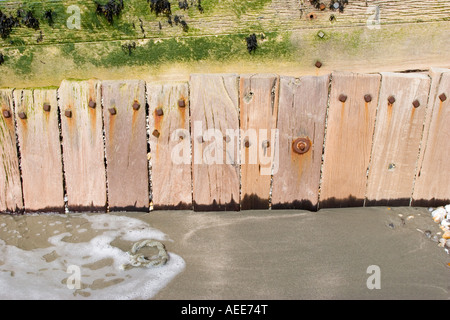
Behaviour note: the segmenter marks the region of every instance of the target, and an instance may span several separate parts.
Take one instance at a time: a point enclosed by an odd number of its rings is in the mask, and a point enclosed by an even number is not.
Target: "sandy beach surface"
[[[426,208],[400,208],[375,207],[368,208],[328,209],[317,212],[280,210],[229,212],[157,211],[149,213],[121,213],[0,215],[0,299],[243,299],[450,299],[450,255],[435,240],[443,233]],[[169,256],[168,263],[159,267],[122,269],[122,265],[129,263],[128,252],[134,243],[143,239],[155,239],[164,244]],[[143,248],[141,253],[150,258],[156,258],[156,248]],[[379,288],[370,289],[375,282]]]

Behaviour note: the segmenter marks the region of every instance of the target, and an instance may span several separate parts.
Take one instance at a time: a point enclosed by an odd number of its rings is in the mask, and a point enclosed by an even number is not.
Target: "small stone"
[[[389,223],[388,226],[393,229],[395,228],[394,224],[393,223]]]
[[[443,235],[442,237],[447,240],[450,239],[450,231],[446,231]]]
[[[439,241],[439,237],[436,235],[434,235],[431,239],[432,241],[438,243]]]
[[[430,230],[426,230],[424,233],[424,234],[427,238],[431,238],[431,234],[432,234]]]

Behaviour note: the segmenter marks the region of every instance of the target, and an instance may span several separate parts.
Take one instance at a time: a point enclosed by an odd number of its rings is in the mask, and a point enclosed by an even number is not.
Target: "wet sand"
[[[62,262],[58,280],[63,294],[67,291],[76,299],[95,298],[94,293],[121,287],[131,290],[128,281],[148,280],[150,276],[161,277],[170,272],[171,276],[158,283],[152,292],[129,297],[135,299],[320,299],[450,299],[450,257],[443,248],[422,233],[429,229],[433,235],[442,233],[426,208],[378,208],[325,209],[316,213],[296,210],[193,213],[189,211],[159,211],[148,213],[93,214],[94,218],[100,215],[103,224],[101,228],[83,215],[63,215],[49,214],[14,216],[0,215],[0,263],[0,281],[15,285],[13,278],[20,279],[20,273],[25,274],[28,266],[16,264],[19,272],[6,268],[9,253],[5,248],[19,248],[22,253],[32,252],[47,253],[40,259],[39,264]],[[153,270],[135,268],[129,273],[118,268],[124,258],[121,253],[130,250],[133,241],[156,234],[178,266],[168,264]],[[59,244],[77,244],[90,243],[88,250],[99,257],[81,266],[81,274],[91,273],[91,278],[83,281],[83,289],[70,291],[64,281],[69,276],[61,273],[77,254],[69,251],[67,260],[60,256],[63,251],[51,250],[59,233],[66,236],[58,238]],[[367,273],[368,266],[379,266],[381,289],[368,290],[366,283],[371,274]],[[94,239],[106,234],[110,235],[107,249],[115,253],[101,258],[102,246],[96,247]],[[134,224],[129,231],[116,224],[113,234],[109,229],[108,218],[112,221],[120,216],[124,222]],[[134,232],[133,238],[126,238],[127,232]],[[32,261],[29,272],[34,272]],[[32,277],[40,278],[38,273]],[[36,294],[36,299],[43,298]]]

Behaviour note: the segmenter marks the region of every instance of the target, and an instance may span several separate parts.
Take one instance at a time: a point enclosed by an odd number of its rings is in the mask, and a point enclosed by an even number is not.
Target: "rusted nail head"
[[[262,142],[262,146],[263,148],[267,148],[270,147],[270,141],[266,140]]]
[[[321,11],[325,10],[326,9],[326,5],[324,3],[320,3],[319,8]]]
[[[412,104],[413,104],[414,108],[417,108],[421,105],[420,104],[419,100],[414,100]]]
[[[316,61],[315,65],[317,68],[321,68],[322,67],[322,63],[320,61]]]
[[[388,99],[388,101],[390,104],[394,104],[396,100],[394,96],[390,96]]]
[[[139,102],[135,101],[132,106],[133,109],[137,111],[138,110],[140,109],[140,105]]]
[[[295,140],[294,140],[292,145],[294,152],[298,153],[299,154],[303,154],[309,151],[311,144],[310,140],[307,138],[299,138]]]
[[[109,111],[111,115],[116,115],[117,111],[116,112],[116,108],[112,107],[113,108],[109,108],[108,111]]]
[[[47,112],[49,112],[51,109],[51,105],[47,103],[44,103],[43,106],[43,110]]]
[[[96,106],[96,102],[92,100],[89,100],[88,106],[91,108],[95,108]]]
[[[342,93],[339,97],[339,101],[344,103],[344,101],[345,103],[347,99],[347,95],[343,94]]]
[[[2,111],[2,113],[4,117],[5,118],[9,118],[11,117],[11,113],[10,111],[5,109],[5,110]]]
[[[163,116],[164,113],[162,108],[156,108],[156,110],[155,111],[158,116]]]
[[[19,118],[23,120],[27,119],[27,116],[25,112],[22,111],[18,113]]]
[[[184,99],[180,99],[179,101],[178,99],[178,105],[180,108],[184,108],[185,107],[185,103]]]
[[[372,101],[372,96],[370,94],[366,94],[364,97],[365,102],[369,103],[370,102]]]
[[[447,97],[445,93],[442,93],[439,97],[439,99],[443,102],[447,100]]]
[[[69,118],[73,117],[72,116],[72,111],[70,110],[65,110],[65,116]]]
[[[155,129],[152,133],[152,135],[156,137],[157,138],[159,138],[160,134],[158,130]]]

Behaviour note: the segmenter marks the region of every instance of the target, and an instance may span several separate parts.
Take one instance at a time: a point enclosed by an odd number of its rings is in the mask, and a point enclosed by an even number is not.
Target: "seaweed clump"
[[[98,15],[103,15],[110,24],[112,24],[114,20],[114,17],[119,17],[124,7],[123,0],[109,0],[106,4],[102,5],[102,4],[96,2],[97,7],[96,11]]]
[[[13,15],[8,16],[1,11],[0,12],[0,34],[1,38],[5,39],[8,38],[13,28],[14,27],[18,25],[18,23],[17,19],[12,16]]]
[[[256,51],[257,47],[258,47],[256,35],[254,34],[253,34],[246,38],[247,45],[247,49],[250,54],[255,51]]]
[[[167,0],[147,0],[148,3],[150,3],[150,8],[151,12],[154,12],[157,16],[161,14],[163,14],[167,16],[171,15],[171,6],[169,1]]]

